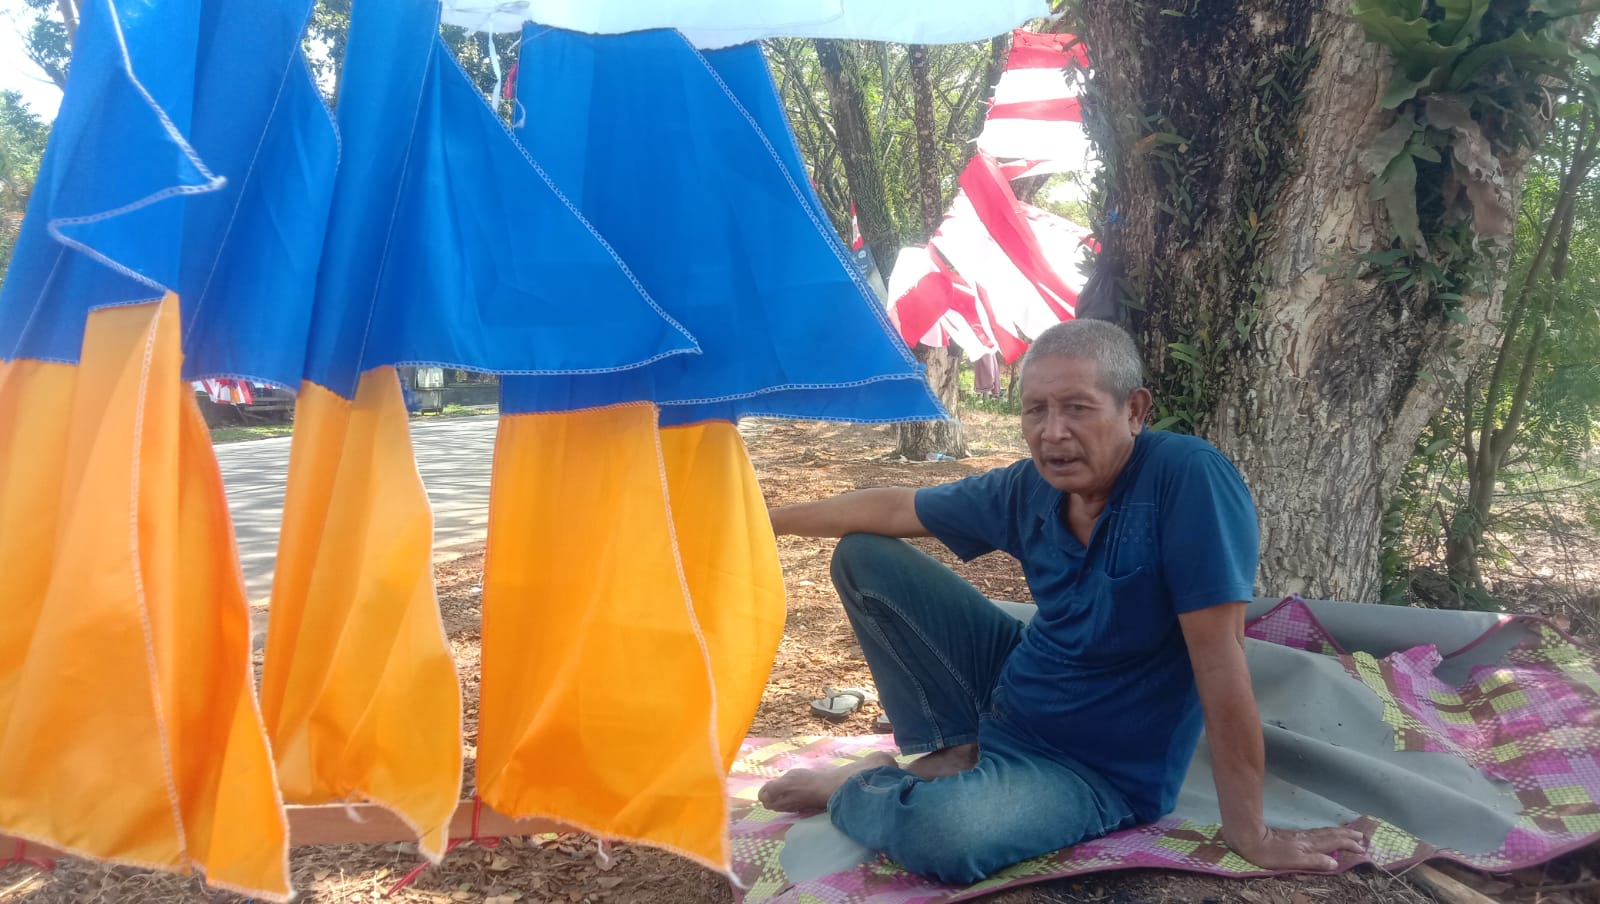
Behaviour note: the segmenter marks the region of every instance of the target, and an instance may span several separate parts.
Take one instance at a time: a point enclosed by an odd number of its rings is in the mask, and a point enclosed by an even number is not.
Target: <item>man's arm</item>
[[[1264,741],[1244,651],[1244,602],[1231,602],[1178,615],[1195,675],[1213,761],[1213,774],[1223,822],[1223,837],[1237,853],[1261,868],[1276,870],[1332,870],[1338,865],[1332,854],[1342,850],[1360,854],[1363,849],[1363,835],[1351,829],[1336,827],[1308,830],[1288,830],[1267,827],[1263,816]]]
[[[930,536],[916,513],[914,488],[872,488],[845,493],[831,498],[770,509],[769,513],[775,534],[815,537],[841,537],[850,533],[870,533],[902,538]]]

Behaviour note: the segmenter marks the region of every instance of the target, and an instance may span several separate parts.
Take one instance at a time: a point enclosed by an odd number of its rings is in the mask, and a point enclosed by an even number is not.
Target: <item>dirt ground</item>
[[[724,880],[672,855],[640,847],[614,846],[605,857],[591,838],[571,835],[505,839],[495,850],[464,843],[438,867],[424,870],[403,890],[385,893],[420,862],[413,843],[297,848],[292,855],[293,879],[303,901],[324,904],[385,900],[413,904],[424,902],[646,904],[657,902],[733,902]],[[1026,454],[1013,417],[972,411],[965,418],[973,457],[959,462],[925,463],[891,459],[894,438],[890,428],[760,421],[746,426],[751,454],[769,503],[801,502],[860,487],[935,484],[1014,461]],[[832,541],[782,538],[779,545],[789,595],[787,627],[752,735],[870,734],[878,709],[870,705],[837,726],[811,716],[807,705],[826,686],[870,686],[872,680],[827,578]],[[1361,868],[1342,877],[1289,880],[1232,880],[1148,871],[1101,874],[1003,893],[990,899],[998,904],[1180,904],[1369,904],[1431,901],[1406,880]],[[70,902],[233,902],[237,896],[209,890],[196,880],[68,860],[46,875],[21,865],[0,868],[0,902],[59,904]],[[467,700],[469,774],[475,734],[482,555],[481,550],[438,566],[439,597]],[[1600,857],[1590,850],[1502,880],[1462,875],[1470,884],[1501,899],[1548,904],[1600,904]],[[1015,562],[996,554],[962,565],[934,542],[918,544],[956,569],[992,598],[1028,600],[1027,590]]]

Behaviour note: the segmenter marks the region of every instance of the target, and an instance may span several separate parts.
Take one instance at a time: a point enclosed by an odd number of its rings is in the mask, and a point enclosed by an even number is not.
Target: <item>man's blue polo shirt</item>
[[[1141,433],[1085,548],[1065,524],[1066,495],[1045,482],[1031,460],[917,493],[914,505],[923,525],[964,561],[1000,549],[1019,559],[1038,610],[1004,668],[998,684],[1006,710],[1062,752],[1098,770],[1127,796],[1138,819],[1152,822],[1171,810],[1202,730],[1203,719],[1178,614],[1228,602],[1252,599],[1260,537],[1253,500],[1236,469],[1207,441],[1186,435],[1148,431]]]

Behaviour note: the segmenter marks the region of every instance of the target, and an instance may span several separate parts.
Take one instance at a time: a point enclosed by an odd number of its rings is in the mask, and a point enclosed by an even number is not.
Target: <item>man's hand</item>
[[[1194,670],[1212,755],[1214,777],[1222,819],[1224,838],[1237,853],[1263,869],[1321,871],[1335,870],[1337,863],[1332,854],[1342,851],[1358,853],[1364,850],[1361,834],[1346,828],[1295,830],[1266,827],[1263,819],[1264,741],[1243,645],[1245,602],[1239,601],[1179,615],[1179,619]]]
[[[1262,869],[1278,871],[1331,871],[1338,867],[1335,855],[1340,852],[1359,854],[1364,852],[1364,838],[1361,833],[1349,828],[1333,827],[1305,830],[1280,829],[1268,827],[1260,834],[1245,838],[1233,838],[1225,828],[1223,837],[1238,854]]]

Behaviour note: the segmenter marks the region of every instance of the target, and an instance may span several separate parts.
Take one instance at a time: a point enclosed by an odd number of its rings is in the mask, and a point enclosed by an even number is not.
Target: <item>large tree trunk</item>
[[[1484,285],[1461,301],[1468,325],[1452,324],[1431,294],[1352,267],[1361,254],[1390,248],[1390,226],[1358,159],[1394,117],[1379,105],[1393,67],[1387,50],[1366,40],[1343,0],[1221,0],[1187,5],[1183,16],[1164,15],[1141,0],[1099,0],[1085,5],[1085,40],[1093,63],[1087,124],[1106,162],[1102,262],[1122,273],[1123,312],[1141,345],[1163,419],[1206,436],[1237,464],[1254,492],[1262,526],[1261,592],[1375,600],[1380,592],[1380,518],[1417,438],[1451,381],[1487,344],[1505,290],[1505,255],[1493,261]],[[1527,160],[1502,159],[1506,208],[1514,211]]]
[[[834,131],[847,182],[854,202],[863,239],[872,252],[880,271],[887,277],[899,248],[899,242],[889,209],[880,170],[873,152],[863,92],[843,60],[838,40],[817,39],[813,42],[829,96]]]
[[[951,418],[942,422],[914,422],[898,425],[896,453],[910,459],[925,459],[931,452],[960,458],[967,455],[959,417],[959,353],[953,348],[942,348],[920,345],[914,350],[917,358],[926,365],[929,382]],[[932,93],[926,46],[912,44],[909,49],[909,68],[912,85],[914,122],[917,139],[917,185],[925,237],[931,237],[943,219],[943,200],[940,188]]]

